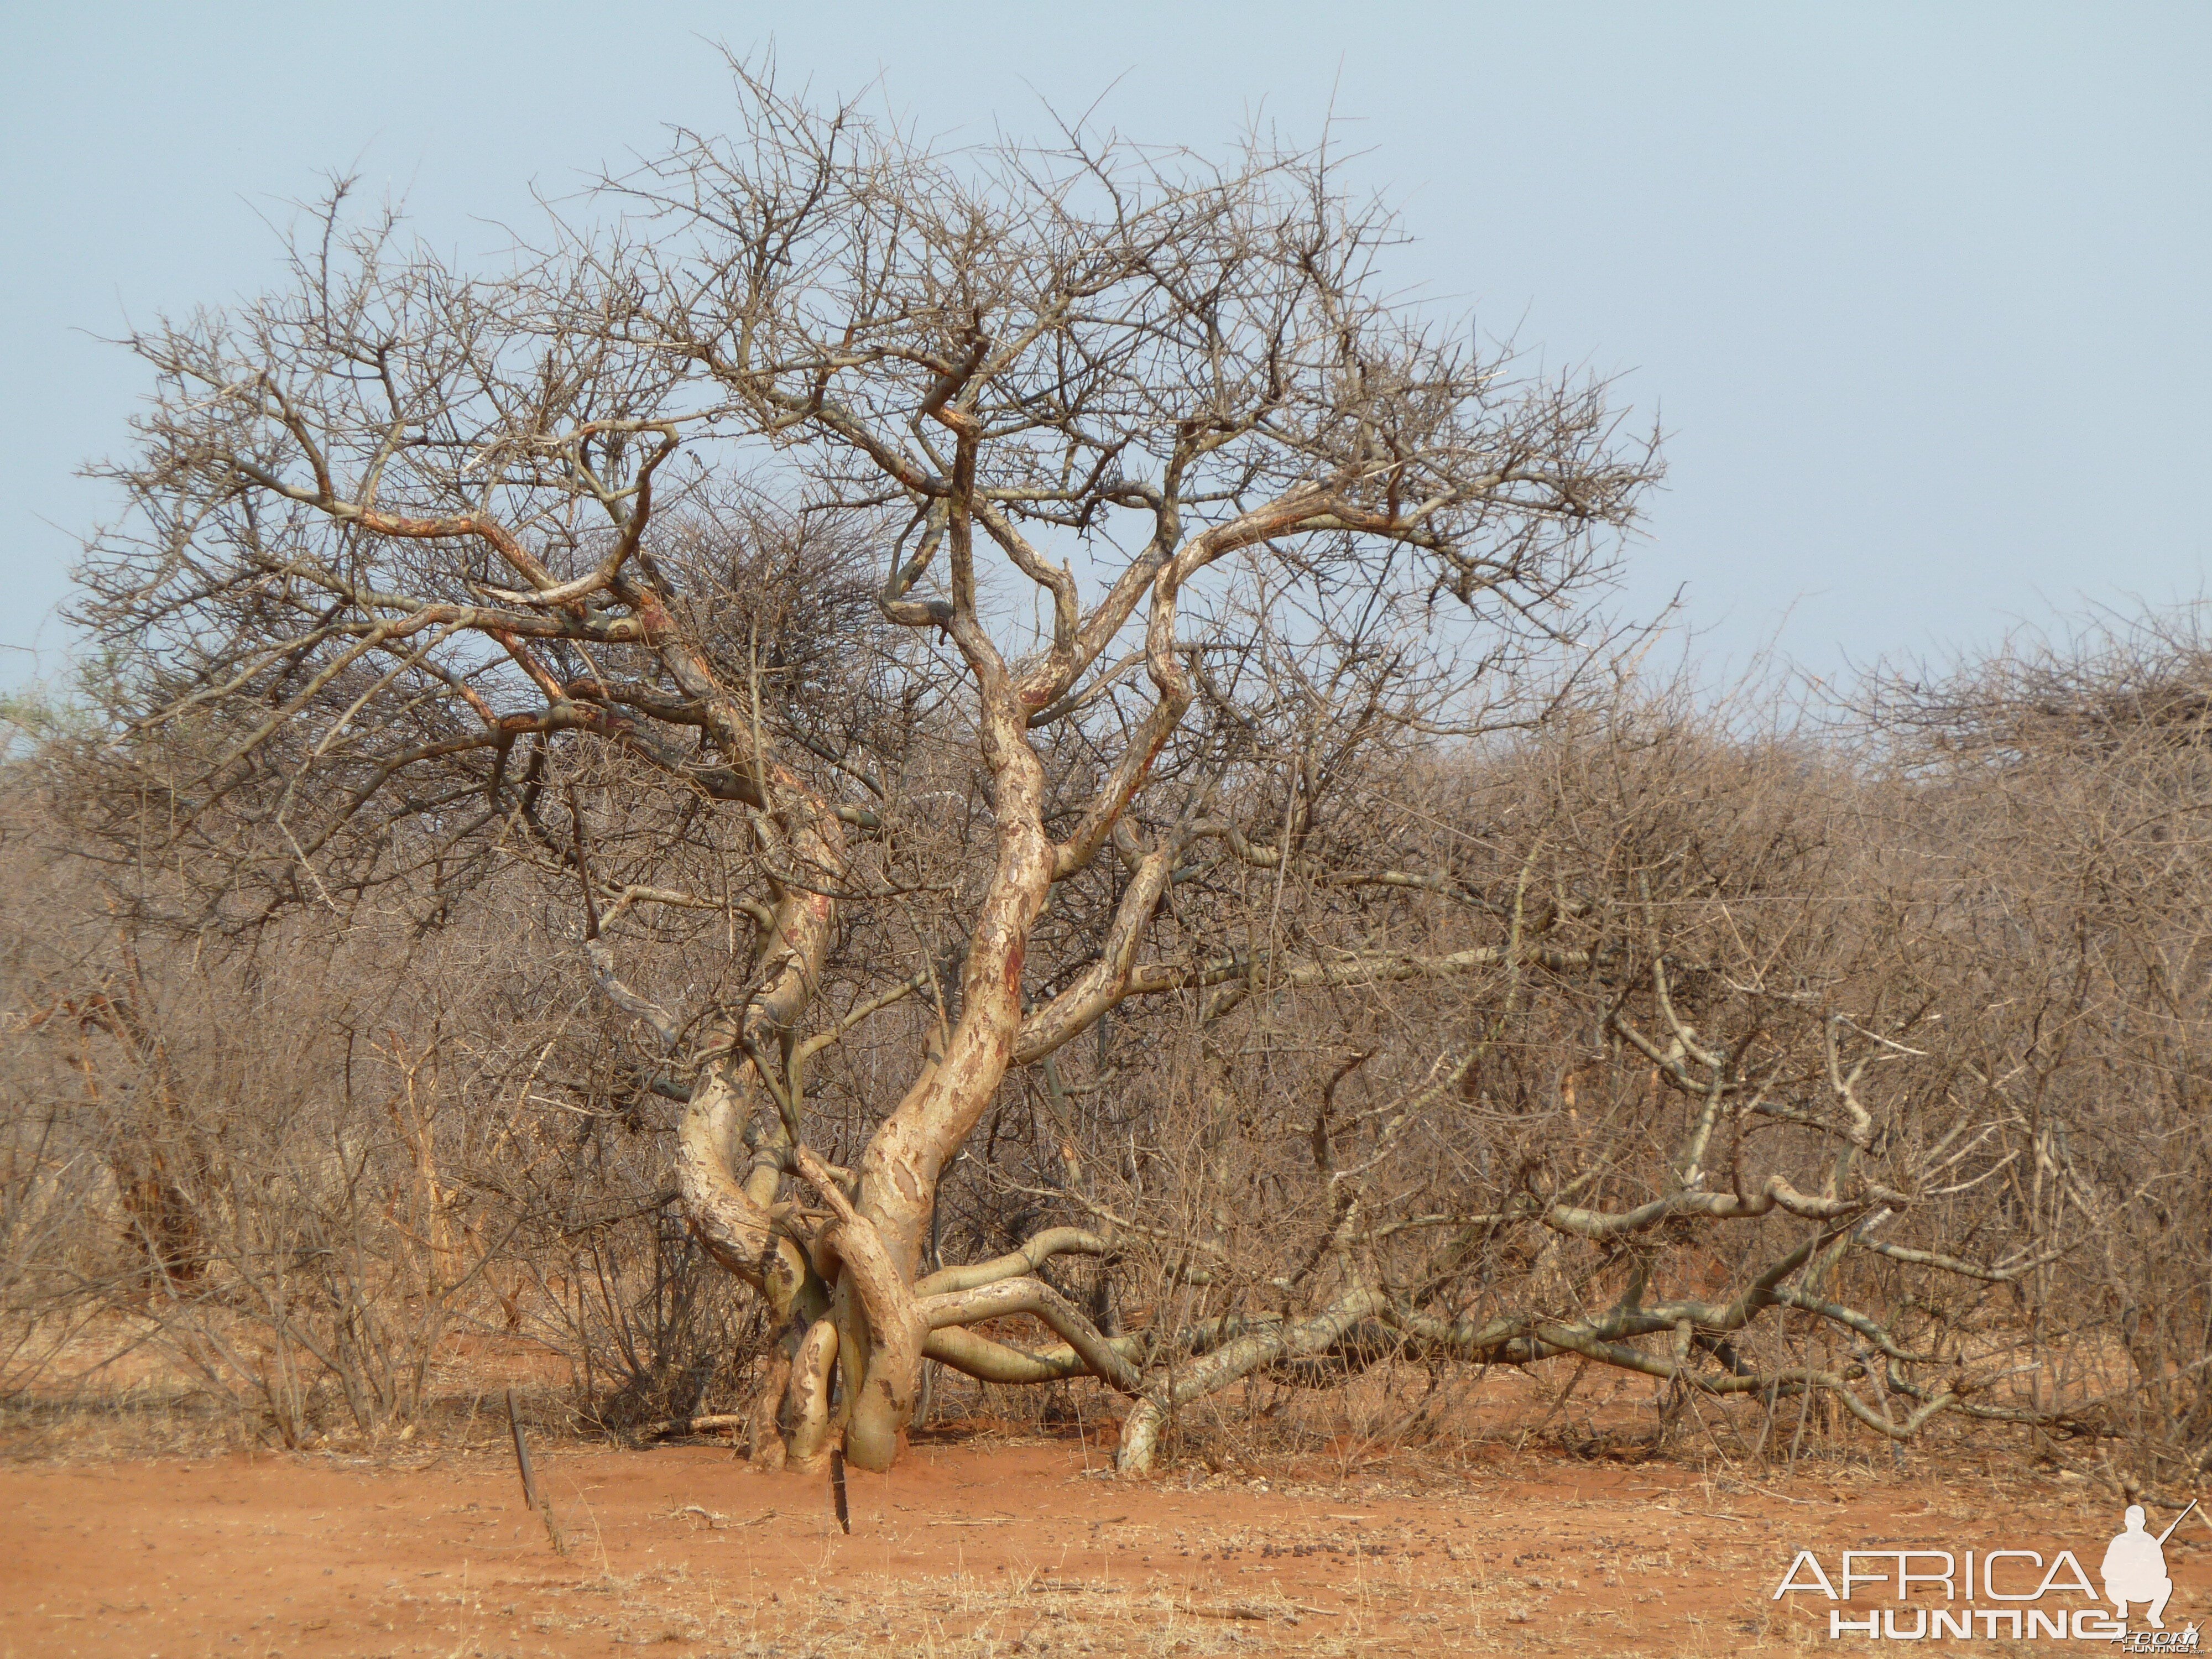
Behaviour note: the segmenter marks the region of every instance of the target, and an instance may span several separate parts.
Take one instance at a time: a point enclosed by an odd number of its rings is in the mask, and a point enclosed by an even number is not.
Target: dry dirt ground
[[[1829,1469],[1784,1480],[1652,1464],[1626,1467],[1528,1455],[1469,1467],[1358,1473],[1310,1482],[1180,1473],[1138,1486],[1100,1476],[1098,1452],[1068,1442],[923,1444],[890,1476],[851,1476],[851,1534],[839,1531],[823,1477],[756,1474],[722,1449],[696,1444],[639,1452],[541,1449],[539,1471],[571,1547],[562,1557],[522,1506],[512,1463],[487,1449],[395,1462],[308,1456],[26,1463],[0,1468],[0,1656],[595,1656],[635,1645],[674,1656],[1352,1655],[1488,1653],[1844,1654],[1865,1638],[1830,1639],[1825,1600],[1770,1596],[1799,1548],[1815,1549],[1832,1575],[1840,1550],[1905,1547],[2073,1549],[2094,1573],[2117,1522],[2115,1499],[2087,1486],[2002,1478],[1965,1468],[1903,1476]],[[2212,1621],[2212,1531],[2192,1518],[2166,1547],[2176,1590],[2168,1624]],[[1944,1642],[1942,1651],[2023,1651],[2052,1644]]]

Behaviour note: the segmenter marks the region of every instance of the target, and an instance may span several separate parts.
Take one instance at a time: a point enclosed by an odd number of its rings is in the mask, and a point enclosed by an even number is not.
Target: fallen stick
[[[1261,1621],[1283,1615],[1274,1610],[1246,1604],[1227,1604],[1214,1606],[1185,1602],[1176,1604],[1177,1610],[1192,1616],[1233,1620]]]
[[[539,1492],[513,1390],[510,1387],[505,1395],[514,1449],[527,1506],[541,1518],[556,1554],[567,1555],[567,1541],[555,1519],[550,1505]]]
[[[1340,1610],[1290,1601],[1272,1607],[1240,1603],[1212,1605],[1182,1602],[1174,1604],[1177,1610],[1192,1616],[1243,1621],[1262,1621],[1275,1618],[1289,1619],[1298,1613],[1340,1617]]]
[[[705,1521],[710,1531],[722,1528],[741,1528],[760,1523],[775,1516],[777,1512],[773,1507],[754,1516],[734,1520],[720,1512],[710,1510],[699,1504],[688,1504],[669,1510],[662,1518],[672,1520],[687,1516],[696,1516]]]
[[[744,1428],[750,1420],[745,1415],[717,1413],[665,1420],[644,1425],[632,1431],[635,1439],[641,1442],[669,1437],[731,1431]]]
[[[1816,1500],[1811,1500],[1790,1496],[1769,1487],[1753,1485],[1749,1489],[1764,1496],[1804,1506],[1822,1507]]]

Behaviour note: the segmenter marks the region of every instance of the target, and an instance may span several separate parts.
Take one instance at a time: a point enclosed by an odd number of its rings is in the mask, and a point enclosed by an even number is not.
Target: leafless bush
[[[2087,631],[2065,644],[2029,641],[1941,676],[1892,676],[1876,687],[1869,712],[1893,734],[1896,785],[1917,806],[1928,891],[1922,950],[1950,988],[1944,1049],[2005,1136],[2008,1162],[1987,1188],[1985,1226],[2030,1242],[2047,1261],[2021,1283],[2017,1316],[2064,1358],[2045,1385],[2100,1396],[2099,1424],[2125,1439],[2123,1480],[2187,1484],[2212,1464],[2212,1246],[2202,1222],[2212,1203],[2212,1139],[2205,1115],[2208,917],[2212,915],[2204,815],[2212,779],[2205,739],[2212,666],[2197,611]]]
[[[2137,1485],[2188,1485],[2204,1463],[2204,1132],[2196,1115],[2198,751],[2163,725],[2134,742],[1995,742],[1886,709],[1878,732],[1759,733],[1680,690],[1629,685],[1482,745],[1342,744],[1329,771],[1302,763],[1316,743],[1259,743],[1214,782],[1205,860],[1176,888],[1177,927],[1234,947],[1170,995],[1130,1000],[1003,1089],[945,1185],[923,1267],[1036,1249],[1034,1276],[1133,1365],[1166,1434],[1199,1425],[1249,1451],[1453,1433],[1483,1375],[1555,1358],[1567,1365],[1531,1428],[1594,1449],[1638,1450],[1680,1434],[1755,1457],[1972,1419],[2025,1431],[2043,1451]],[[520,869],[505,893],[426,933],[307,915],[236,956],[127,939],[91,880],[58,884],[14,944],[13,1076],[38,1109],[10,1115],[10,1337],[20,1352],[46,1312],[119,1307],[281,1439],[411,1422],[459,1334],[533,1344],[569,1369],[580,1420],[629,1437],[711,1414],[763,1426],[757,1392],[780,1374],[761,1310],[678,1221],[667,1160],[682,1090],[592,987],[588,961],[511,902],[547,876]],[[809,1099],[830,1157],[865,1142],[933,1020],[909,999],[822,1050]],[[1081,1356],[1020,1346],[1018,1314],[986,1331],[988,1400],[937,1372],[940,1411],[1087,1423],[1112,1407],[1063,1392]],[[861,1001],[866,959],[945,925],[927,894],[853,915],[823,981],[830,1003]],[[710,972],[726,918],[663,933],[658,996],[684,971]],[[1944,682],[1954,711],[1978,684],[1987,728],[2014,719],[2007,660]],[[596,837],[606,860],[684,854],[647,813]],[[1648,1427],[1589,1413],[1608,1370],[1650,1380]],[[129,1198],[130,1170],[159,1167],[171,1187],[159,1204]],[[935,845],[973,834],[973,815],[945,813]],[[1204,1367],[1226,1353],[1237,1370],[1226,1395]],[[70,939],[78,997],[55,989]]]
[[[472,1385],[538,1370],[533,1354],[566,1364],[583,1418],[617,1428],[702,1367],[725,1384],[745,1364],[747,1311],[669,1226],[662,1130],[630,1076],[605,1064],[604,1034],[574,1017],[586,979],[565,951],[556,975],[534,974],[501,916],[460,917],[427,937],[374,916],[298,917],[227,949],[224,933],[180,939],[118,918],[117,894],[52,836],[25,830],[14,867],[58,898],[11,928],[8,1076],[6,1334],[15,1395],[90,1326],[104,1336],[64,1356],[76,1380],[120,1353],[156,1352],[221,1413],[288,1446],[338,1431],[373,1438],[429,1420],[435,1395],[469,1392],[471,1357],[495,1345]]]

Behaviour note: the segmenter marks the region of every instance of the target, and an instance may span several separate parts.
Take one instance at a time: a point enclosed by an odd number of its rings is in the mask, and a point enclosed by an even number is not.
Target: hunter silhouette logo
[[[2102,1560],[2101,1573],[2107,1599],[2113,1603],[2119,1619],[2125,1621],[2130,1602],[2148,1602],[2147,1620],[2154,1628],[2164,1629],[2163,1612],[2173,1589],[2162,1553],[2165,1541],[2196,1505],[2194,1498],[2180,1516],[2154,1540],[2145,1531],[2145,1512],[2142,1505],[2131,1505],[2125,1510],[2123,1532],[2112,1539]]]
[[[2069,1638],[2112,1643],[2126,1652],[2199,1654],[2198,1626],[2170,1631],[2163,1616],[2176,1589],[2165,1559],[2165,1543],[2197,1505],[2193,1498],[2160,1534],[2149,1533],[2142,1505],[2129,1505],[2100,1563],[2101,1595],[2073,1550],[2062,1549],[2047,1563],[2039,1551],[2007,1547],[1960,1552],[1935,1548],[1844,1551],[1832,1578],[1813,1550],[1798,1550],[1771,1598],[1808,1593],[1838,1604],[1889,1601],[1898,1605],[1829,1609],[1829,1637],[1899,1640]],[[2140,1607],[2148,1628],[2131,1630],[2130,1607]]]

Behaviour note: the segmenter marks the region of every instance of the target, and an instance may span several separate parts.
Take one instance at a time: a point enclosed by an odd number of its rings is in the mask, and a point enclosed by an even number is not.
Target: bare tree
[[[1468,962],[1378,952],[1297,961],[1266,939],[1214,939],[1171,896],[1225,834],[1208,810],[1270,702],[1304,699],[1362,710],[1353,737],[1470,720],[1519,651],[1557,641],[1653,468],[1590,386],[1528,380],[1385,292],[1388,215],[1346,196],[1322,156],[1246,149],[1225,168],[1086,138],[941,156],[847,110],[813,110],[741,75],[738,138],[692,137],[613,191],[630,216],[613,230],[563,230],[546,254],[493,281],[463,276],[332,204],[280,293],[136,337],[161,382],[136,458],[116,469],[134,514],[88,556],[84,616],[114,659],[137,830],[156,824],[174,871],[224,871],[210,902],[234,923],[296,902],[337,909],[423,892],[429,921],[461,886],[523,864],[566,877],[597,984],[644,1036],[653,1085],[685,1096],[676,1166],[691,1226],[792,1328],[784,1421],[792,1453],[891,1463],[928,1353],[988,1375],[1024,1369],[977,1322],[1033,1313],[1108,1383],[1133,1391],[1137,1368],[1038,1273],[1051,1255],[1109,1248],[1097,1233],[1051,1228],[998,1260],[925,1269],[939,1183],[1015,1067],[1037,1065],[1128,999],[1463,971]],[[805,1068],[823,1049],[916,993],[929,1009],[898,1097],[836,1167],[810,1130]],[[647,963],[657,915],[698,919],[729,947],[703,981],[669,985]],[[778,655],[779,615],[808,609],[832,656]],[[981,836],[949,836],[927,782],[963,790]],[[730,604],[734,578],[782,562],[773,604]],[[871,627],[844,605],[860,558],[878,566]],[[946,925],[900,934],[899,899],[930,895]]]

